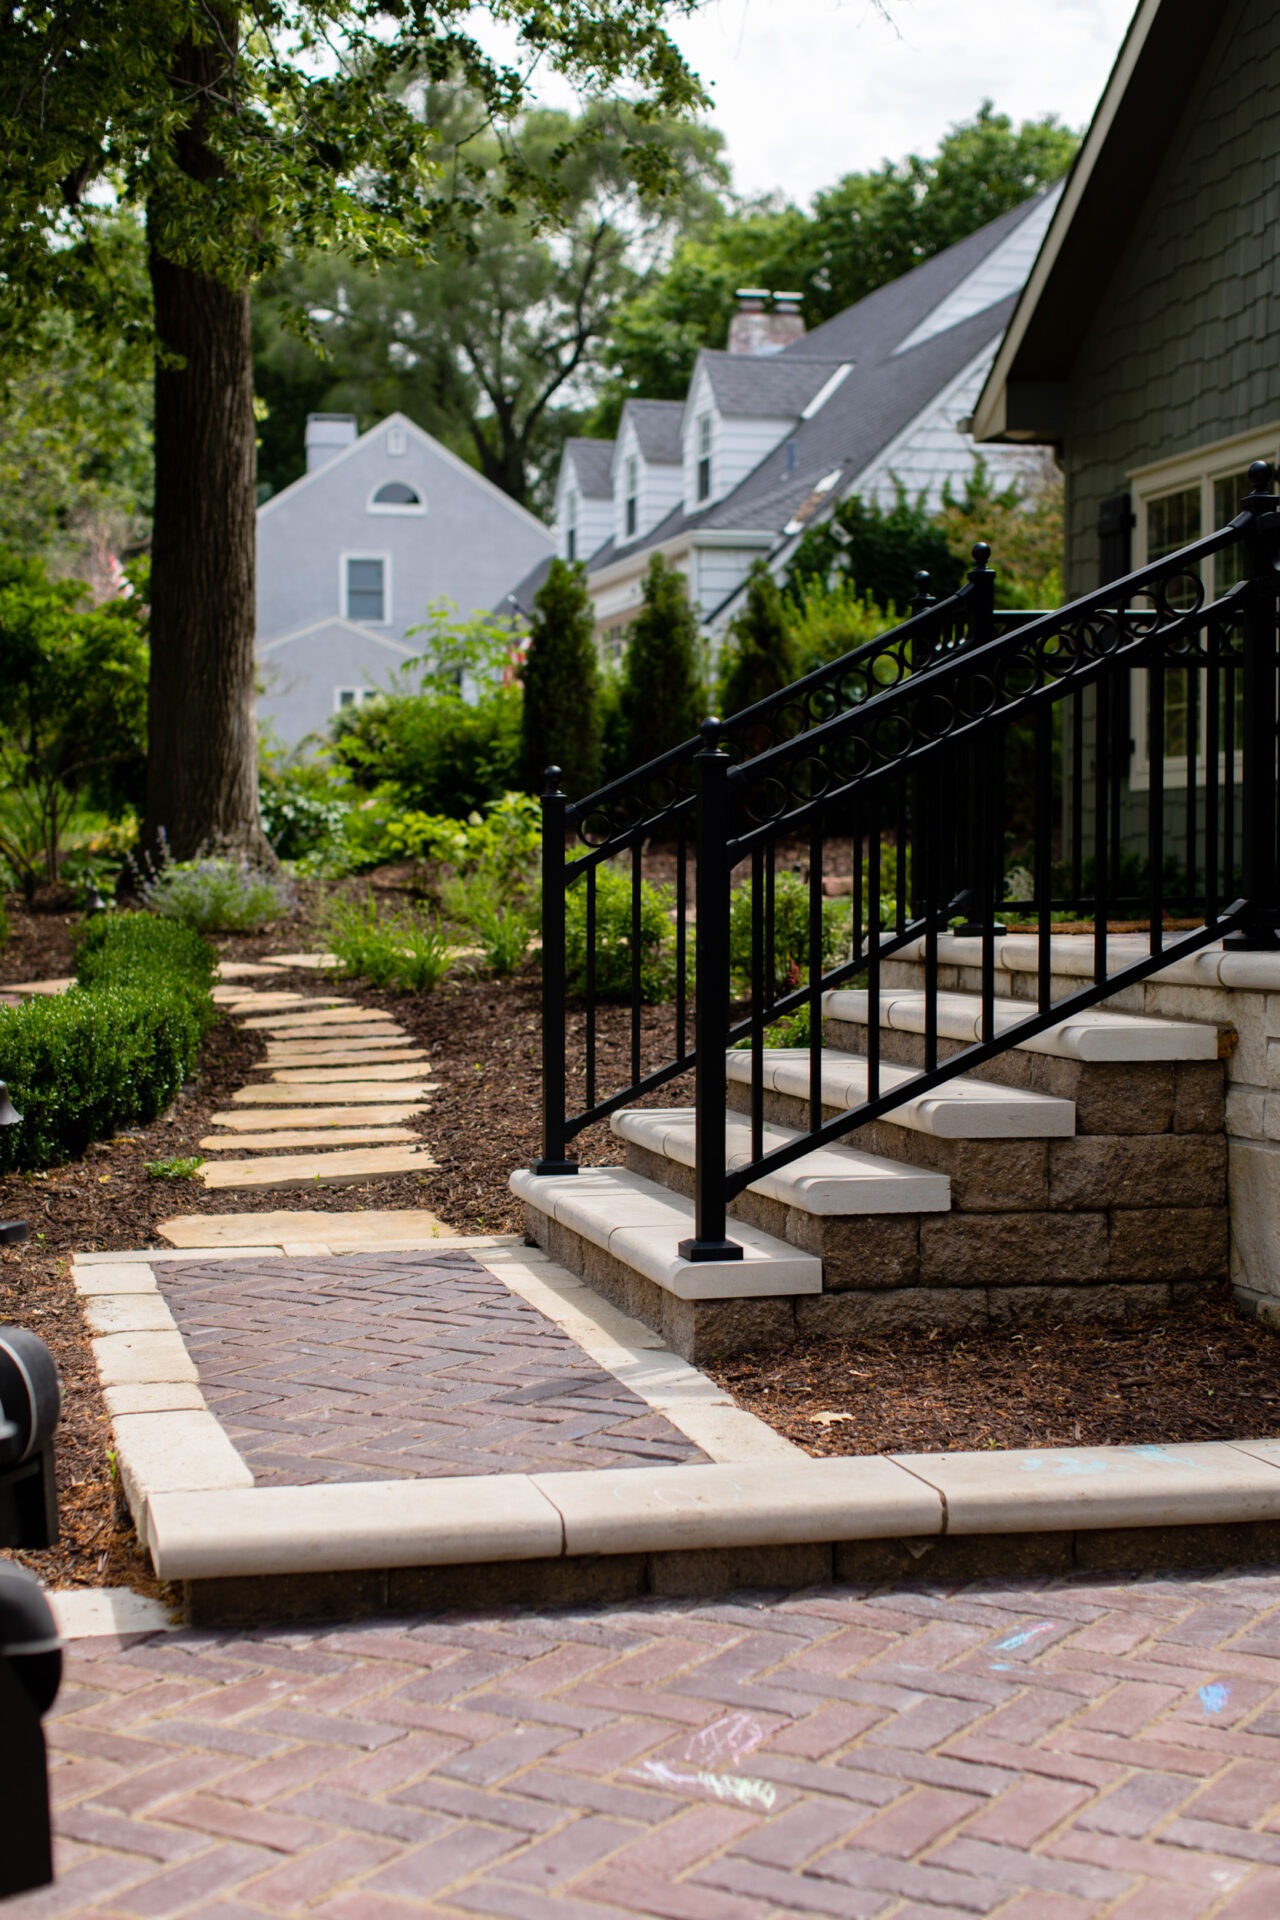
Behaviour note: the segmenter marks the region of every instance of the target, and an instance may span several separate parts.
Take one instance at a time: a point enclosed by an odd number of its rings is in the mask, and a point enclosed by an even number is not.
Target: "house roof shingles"
[[[615,443],[611,440],[582,437],[570,437],[565,444],[565,456],[572,459],[580,490],[584,498],[612,498],[611,467]]]
[[[681,429],[684,410],[683,402],[629,399],[624,406],[621,425],[628,419],[632,422],[641,454],[649,464],[678,465],[682,459]]]

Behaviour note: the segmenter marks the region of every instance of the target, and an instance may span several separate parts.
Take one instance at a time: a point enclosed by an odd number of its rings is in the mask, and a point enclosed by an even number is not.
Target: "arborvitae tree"
[[[598,785],[601,741],[600,676],[592,603],[586,589],[585,568],[556,559],[534,600],[530,637],[523,673],[522,778],[530,791],[541,792],[547,766],[556,764],[563,770],[563,789],[574,797],[590,792]]]
[[[755,561],[748,579],[746,605],[730,625],[721,665],[719,710],[722,717],[733,715],[789,685],[799,674],[797,650],[782,593],[764,560]]]
[[[678,570],[668,567],[661,554],[653,554],[644,586],[642,610],[632,627],[624,663],[623,705],[626,714],[630,765],[637,766],[694,735],[705,714],[705,697],[699,673],[700,638],[697,621],[688,601],[684,579]]]

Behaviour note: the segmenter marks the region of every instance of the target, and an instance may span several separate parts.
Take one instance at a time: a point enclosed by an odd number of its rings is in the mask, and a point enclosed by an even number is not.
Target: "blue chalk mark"
[[[1168,1464],[1183,1468],[1190,1467],[1208,1471],[1208,1463],[1198,1459],[1173,1453],[1158,1445],[1148,1444],[1130,1449],[1140,1457],[1158,1464]]]
[[[1022,1630],[1017,1631],[995,1645],[995,1650],[1003,1652],[1015,1650],[1023,1646],[1033,1639],[1054,1629],[1055,1623],[1046,1621]]]
[[[1229,1687],[1221,1683],[1212,1683],[1201,1687],[1198,1691],[1198,1697],[1205,1712],[1214,1715],[1221,1713],[1229,1702]]]

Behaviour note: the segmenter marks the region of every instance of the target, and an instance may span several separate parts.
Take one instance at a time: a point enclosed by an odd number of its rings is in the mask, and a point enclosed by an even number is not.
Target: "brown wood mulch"
[[[257,1194],[207,1193],[196,1183],[150,1179],[145,1163],[195,1153],[210,1120],[263,1055],[263,1037],[222,1021],[208,1037],[198,1074],[160,1120],[93,1147],[82,1160],[43,1174],[0,1177],[0,1218],[27,1218],[36,1236],[26,1245],[0,1251],[0,1318],[29,1325],[49,1342],[64,1381],[65,1405],[57,1444],[63,1539],[58,1548],[28,1559],[50,1584],[155,1586],[118,1504],[109,1461],[110,1432],[69,1267],[73,1252],[161,1246],[158,1223],[176,1213],[427,1207],[459,1233],[519,1232],[524,1222],[506,1184],[510,1169],[535,1157],[540,1147],[540,1005],[538,969],[532,965],[506,983],[453,975],[433,995],[402,995],[344,982],[341,990],[366,1005],[386,1007],[427,1050],[436,1091],[421,1127],[438,1165],[420,1174],[331,1190]],[[1239,1317],[1225,1295],[1170,1316],[1122,1325],[1021,1328],[955,1339],[915,1332],[868,1346],[801,1344],[785,1353],[742,1357],[710,1370],[744,1405],[815,1454],[1232,1438],[1280,1431],[1280,1347],[1271,1332]],[[71,972],[72,903],[54,896],[30,912],[10,897],[11,939],[0,958],[0,982],[57,976]],[[290,925],[217,942],[225,958],[243,959],[315,945],[305,899]],[[627,1078],[631,1032],[625,1009],[602,1008],[598,1043],[601,1085]],[[640,1046],[646,1066],[666,1058],[673,1037],[671,1008],[645,1011]],[[620,1144],[602,1124],[580,1134],[574,1147],[588,1163],[620,1162]],[[652,1104],[688,1104],[688,1082],[674,1082],[649,1097]],[[277,984],[316,991],[314,973],[280,973]],[[581,1012],[570,1015],[570,1034],[581,1032]]]

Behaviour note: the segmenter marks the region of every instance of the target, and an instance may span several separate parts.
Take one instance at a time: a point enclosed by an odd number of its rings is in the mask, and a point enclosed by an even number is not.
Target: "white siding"
[[[577,494],[577,538],[575,559],[585,561],[611,536],[614,524],[614,507],[612,499],[584,496],[572,454],[566,454],[562,460],[557,482],[553,526],[557,555],[563,559],[567,558],[568,531],[567,502],[570,491]]]
[[[680,467],[674,464],[652,463],[645,460],[632,422],[625,412],[616,444],[612,470],[614,491],[612,514],[612,529],[619,546],[646,535],[681,502],[682,486]],[[630,458],[636,461],[637,489],[637,517],[635,531],[629,535],[626,530],[627,463]]]
[[[893,506],[899,483],[913,500],[922,493],[929,511],[938,510],[947,483],[955,494],[961,491],[980,454],[997,486],[1007,486],[1015,478],[1040,471],[1044,461],[1040,450],[990,445],[979,448],[959,423],[971,416],[999,341],[993,340],[945,391],[936,397],[854,481],[847,491],[885,507]]]
[[[692,514],[726,497],[795,428],[795,418],[726,417],[718,410],[707,374],[700,368],[695,376],[688,401],[683,434],[683,502],[686,513]],[[708,498],[699,500],[697,491],[701,419],[705,414],[711,418],[711,486]]]
[[[703,615],[708,617],[724,598],[744,581],[754,560],[764,551],[758,541],[741,547],[701,547],[696,549],[695,599]]]

